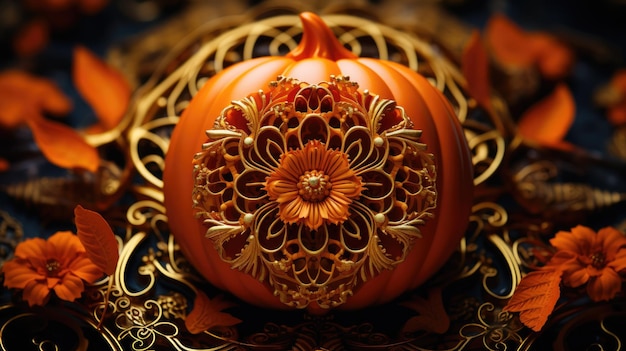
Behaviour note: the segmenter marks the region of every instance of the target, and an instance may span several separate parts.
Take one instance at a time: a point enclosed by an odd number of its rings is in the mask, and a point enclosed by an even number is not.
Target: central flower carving
[[[318,140],[313,140],[308,142],[304,148],[290,151],[282,155],[279,166],[269,174],[266,180],[266,189],[270,200],[276,201],[279,205],[278,214],[285,223],[302,223],[312,230],[317,230],[324,222],[339,224],[345,221],[349,214],[349,206],[355,198],[360,196],[362,188],[361,178],[351,169],[347,155],[337,150],[329,150]]]
[[[436,170],[432,155],[426,152],[426,145],[419,142],[421,131],[414,129],[410,120],[396,103],[368,92],[360,93],[357,84],[344,77],[331,77],[330,81],[313,85],[281,76],[268,90],[233,102],[223,110],[212,129],[206,131],[208,140],[195,158],[193,201],[197,215],[206,227],[206,237],[212,241],[221,258],[235,268],[268,283],[284,304],[304,308],[313,301],[323,308],[343,304],[360,283],[403,262],[415,241],[421,237],[420,228],[436,207]]]

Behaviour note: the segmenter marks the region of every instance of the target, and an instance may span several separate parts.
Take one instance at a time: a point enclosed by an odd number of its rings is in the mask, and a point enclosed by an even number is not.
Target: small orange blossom
[[[347,155],[339,150],[329,150],[319,140],[312,140],[304,148],[290,151],[281,156],[280,165],[266,178],[266,189],[271,200],[276,200],[279,204],[279,214],[282,220],[287,223],[304,223],[312,230],[316,230],[326,221],[334,224],[338,224],[346,220],[349,214],[349,206],[355,198],[359,197],[363,188],[361,180],[350,167]]]
[[[92,283],[102,276],[103,272],[89,259],[85,250],[78,237],[69,231],[60,231],[51,236],[48,240],[37,238],[28,239],[20,243],[15,250],[15,257],[4,264],[2,268],[5,278],[4,285],[9,288],[23,289],[23,299],[27,301],[30,306],[46,304],[50,298],[52,290],[61,300],[72,301],[81,296],[84,289],[84,282]]]
[[[626,237],[616,229],[611,227],[600,229],[597,233],[588,227],[578,225],[569,232],[561,231],[549,242],[558,250],[547,265],[558,266],[563,272],[562,280],[565,286],[578,287],[586,284],[587,292],[591,299],[595,301],[608,300],[616,296],[621,290],[622,280],[619,274],[626,268]]]

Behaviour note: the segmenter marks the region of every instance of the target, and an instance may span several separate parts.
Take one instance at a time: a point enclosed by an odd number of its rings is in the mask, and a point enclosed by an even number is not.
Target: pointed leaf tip
[[[103,126],[108,129],[117,126],[125,114],[128,107],[131,95],[131,87],[121,73],[103,61],[97,56],[85,47],[79,46],[74,48],[73,58],[72,77],[75,85],[82,97],[87,101],[94,111]]]
[[[96,148],[86,142],[84,138],[73,129],[61,123],[40,116],[36,118],[31,118],[26,121],[32,132],[35,142],[45,157],[52,163],[60,167],[71,169],[83,169],[95,173],[100,163],[100,157]]]

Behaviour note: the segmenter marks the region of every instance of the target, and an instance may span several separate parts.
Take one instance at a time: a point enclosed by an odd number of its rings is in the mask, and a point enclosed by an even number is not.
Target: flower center
[[[599,269],[604,267],[606,258],[603,252],[597,252],[593,254],[592,254],[590,258],[592,266]]]
[[[329,176],[322,171],[313,170],[305,172],[301,177],[300,175],[298,186],[300,195],[304,200],[312,202],[318,202],[324,200],[330,193],[332,185],[329,181]]]
[[[46,269],[48,276],[56,276],[58,272],[61,268],[61,265],[57,260],[53,259],[48,259],[46,263]]]

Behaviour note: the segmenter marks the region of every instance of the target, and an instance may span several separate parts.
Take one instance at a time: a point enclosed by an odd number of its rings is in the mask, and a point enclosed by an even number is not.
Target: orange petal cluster
[[[58,298],[68,301],[73,301],[81,296],[84,289],[84,283],[92,283],[101,277],[103,273],[89,258],[78,237],[69,231],[62,231],[54,234],[47,240],[40,238],[27,239],[19,244],[15,250],[15,257],[3,265],[2,270],[4,277],[4,285],[9,288],[22,290],[22,296],[30,306],[47,304],[53,290]]]
[[[334,224],[338,224],[346,220],[349,214],[349,204],[360,195],[363,188],[360,178],[350,169],[350,165],[346,154],[336,150],[329,150],[318,140],[312,140],[302,149],[293,150],[281,155],[280,165],[267,177],[265,186],[270,199],[279,203],[279,214],[282,220],[287,223],[303,223],[312,230],[316,230],[326,221]]]
[[[592,300],[599,301],[612,299],[621,291],[622,279],[620,275],[626,268],[626,236],[616,229],[611,227],[600,229],[597,233],[588,227],[578,225],[569,232],[560,232],[549,242],[558,250],[549,262],[548,266],[554,266],[563,271],[563,284],[570,287],[578,287],[586,284],[587,293]]]
[[[585,226],[580,225],[571,229],[571,232],[563,231],[558,232],[549,242],[557,251],[541,270],[531,272],[522,279],[504,310],[520,313],[520,320],[527,326],[536,331],[541,330],[555,306],[560,294],[559,288],[561,283],[567,287],[576,288],[586,285],[586,294],[594,301],[603,301],[613,299],[621,292],[623,280],[622,276],[626,269],[626,237],[623,233],[612,227],[604,227],[597,232]]]

